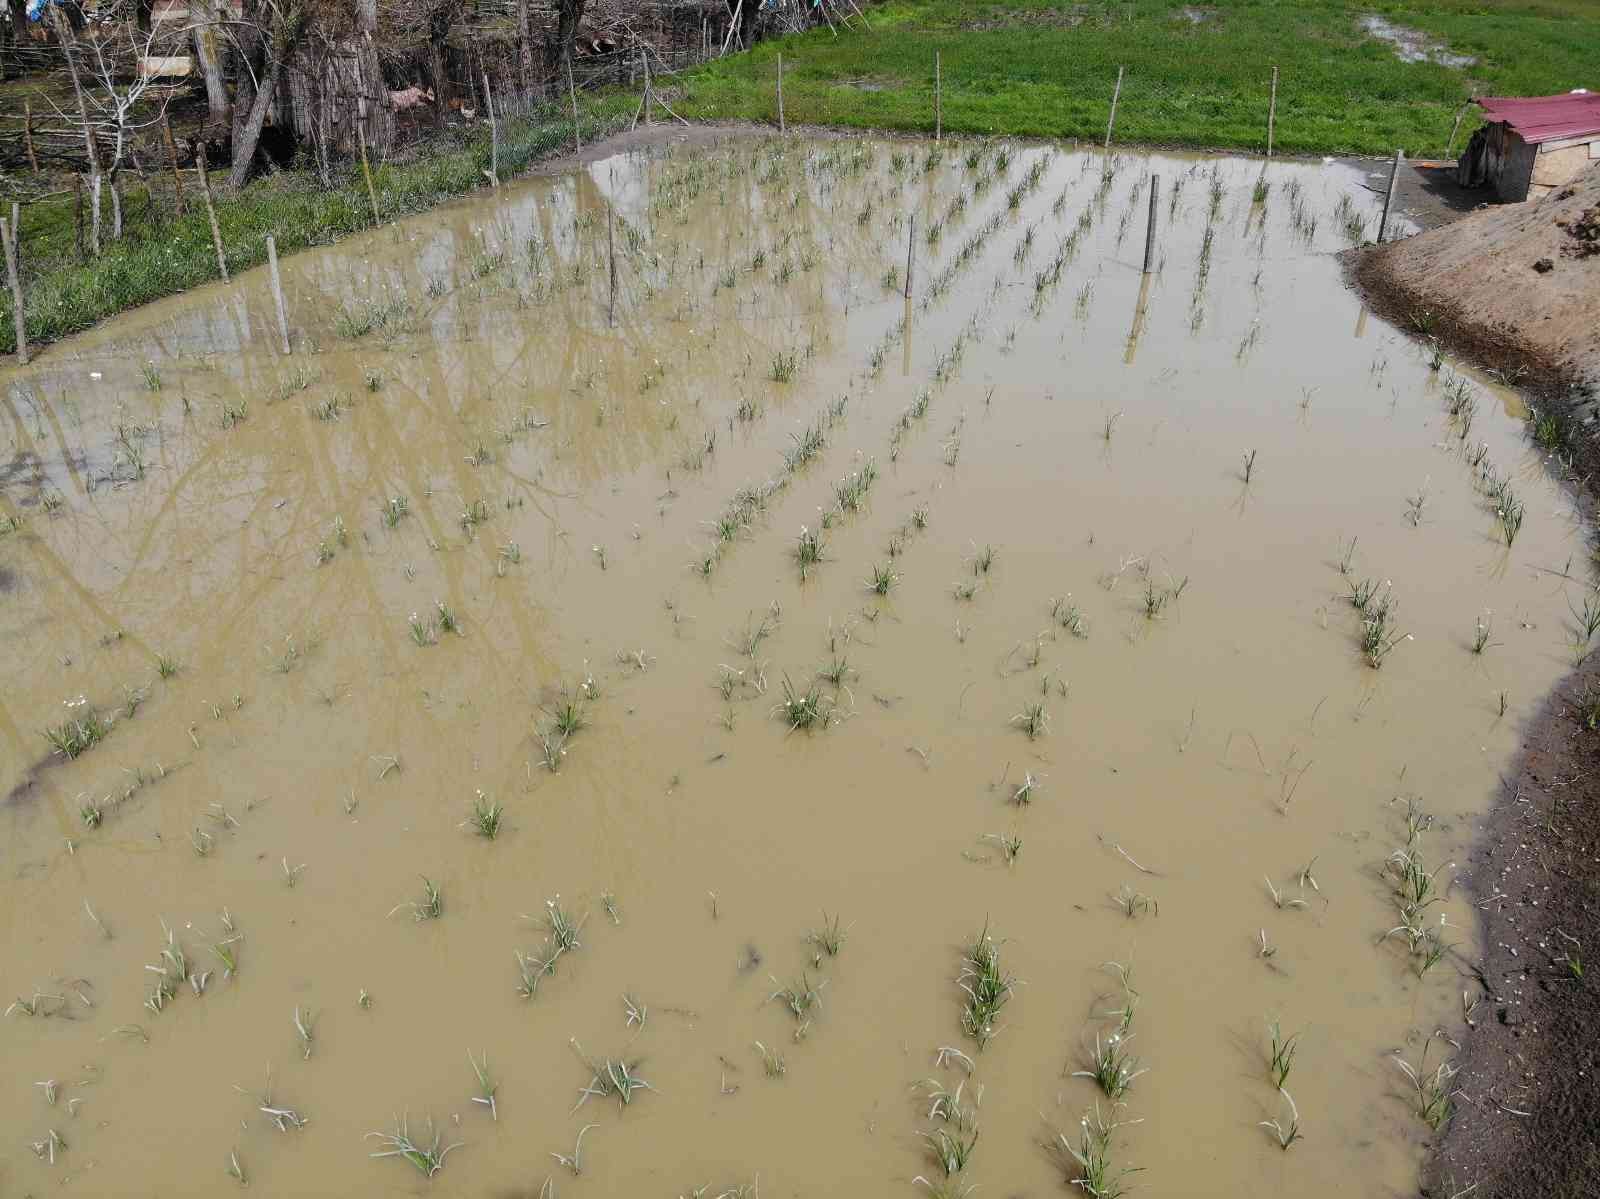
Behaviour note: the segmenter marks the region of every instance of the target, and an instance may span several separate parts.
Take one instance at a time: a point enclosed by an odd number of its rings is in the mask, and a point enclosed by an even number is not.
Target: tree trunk
[[[21,77],[25,70],[21,55],[26,26],[26,0],[9,0],[5,14],[6,18],[5,28],[0,30],[0,80],[13,76]]]
[[[228,182],[230,187],[237,188],[243,184],[251,172],[267,115],[275,101],[285,65],[295,54],[303,38],[305,23],[303,0],[274,0],[270,31],[261,29],[259,19],[252,21],[258,42],[267,60],[266,72],[255,92],[247,113],[239,120],[244,107],[236,99],[233,156]],[[253,4],[247,0],[248,8],[259,13],[259,0]]]
[[[558,0],[557,23],[550,55],[551,65],[559,71],[564,69],[571,55],[573,43],[586,6],[586,0]]]
[[[455,0],[445,0],[432,10],[429,20],[429,44],[428,65],[437,116],[442,122],[448,114],[450,97],[449,62],[447,40],[451,24],[458,13],[459,5]]]
[[[144,34],[149,34],[151,30],[154,4],[154,0],[136,0],[135,7],[136,24],[139,31]]]
[[[195,55],[204,78],[208,104],[208,118],[211,123],[223,124],[228,121],[230,109],[226,85],[223,42],[214,13],[212,19],[198,24],[193,29]]]
[[[259,24],[260,6],[259,0],[242,0],[242,19],[236,27],[233,39],[237,49],[234,59],[235,82],[233,103],[232,140],[234,147],[239,145],[257,95],[257,80],[265,67],[264,54],[266,40]]]
[[[107,175],[112,203],[112,240],[121,240],[123,227],[123,217],[120,188],[118,180],[119,170],[118,165],[114,163]]]
[[[236,189],[244,184],[250,174],[267,114],[274,98],[282,68],[282,59],[274,54],[241,126],[236,125],[233,143],[232,163],[227,185]]]
[[[357,36],[352,65],[354,95],[351,107],[353,118],[361,121],[368,147],[385,154],[393,145],[395,123],[386,85],[376,47],[378,28],[377,0],[357,0],[360,32]]]
[[[740,17],[740,30],[739,37],[744,48],[749,49],[753,44],[756,25],[759,14],[760,4],[753,0],[745,0]]]
[[[90,122],[74,50],[74,39],[68,19],[61,6],[52,4],[49,10],[67,63],[77,102],[91,180],[92,209],[90,247],[92,255],[98,257],[100,250],[101,200],[101,183],[100,166],[93,126]]]
[[[528,0],[516,0],[516,14],[518,38],[520,89],[525,102],[531,97],[533,90],[533,39]]]

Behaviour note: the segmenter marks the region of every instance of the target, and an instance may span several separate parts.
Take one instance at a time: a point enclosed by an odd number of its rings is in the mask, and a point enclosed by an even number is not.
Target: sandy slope
[[[1600,168],[1597,164],[1580,181],[1540,202],[1484,209],[1447,226],[1362,252],[1352,273],[1379,306],[1414,326],[1429,313],[1441,338],[1497,363],[1522,365],[1545,377],[1545,381],[1600,383],[1600,240],[1586,240],[1571,229],[1587,214],[1588,237],[1600,237]]]

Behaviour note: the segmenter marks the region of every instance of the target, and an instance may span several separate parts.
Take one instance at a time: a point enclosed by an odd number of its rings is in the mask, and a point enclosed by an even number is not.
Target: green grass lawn
[[[785,55],[785,112],[791,122],[932,131],[934,53],[942,54],[944,127],[957,133],[1102,138],[1118,65],[1127,69],[1115,127],[1118,140],[1148,144],[1257,150],[1264,148],[1271,67],[1280,68],[1276,145],[1285,152],[1386,154],[1401,146],[1414,156],[1443,154],[1457,110],[1471,94],[1538,94],[1600,85],[1600,3],[1587,0],[1424,0],[1347,3],[1336,0],[1232,0],[1190,5],[1173,0],[1070,4],[1051,0],[896,0],[869,10],[870,32],[815,32],[760,45],[753,52],[713,63],[684,80],[684,114],[696,118],[775,120],[774,57]],[[1394,47],[1365,33],[1359,21],[1368,12],[1423,34],[1453,54],[1477,58],[1471,67],[1400,61]]]
[[[693,119],[775,121],[775,56],[785,54],[785,112],[791,122],[916,131],[933,129],[933,54],[942,54],[944,129],[956,134],[1102,138],[1118,65],[1127,68],[1115,128],[1119,142],[1257,151],[1264,147],[1271,67],[1280,68],[1276,146],[1285,153],[1443,154],[1456,114],[1471,94],[1537,94],[1600,86],[1600,0],[1239,0],[1187,5],[1170,0],[1070,4],[1054,0],[892,0],[868,7],[868,28],[788,37],[689,71],[673,83],[673,106]],[[125,174],[134,232],[89,264],[76,261],[71,201],[58,199],[26,206],[22,224],[30,341],[53,341],[116,313],[216,277],[209,230],[196,204],[188,217],[158,226],[141,216],[139,185]],[[239,270],[263,261],[265,234],[274,233],[281,251],[327,242],[371,223],[360,174],[347,170],[340,187],[325,192],[309,177],[289,172],[261,180],[217,205],[230,266]],[[385,219],[426,208],[481,185],[488,154],[486,133],[464,143],[444,143],[378,174],[379,200]],[[538,120],[508,126],[500,152],[503,179],[565,143],[571,131],[559,109]],[[1376,12],[1472,65],[1401,61],[1394,47],[1363,31],[1361,17]],[[635,97],[614,93],[587,100],[588,137],[615,128],[632,115]],[[15,350],[11,321],[0,321],[0,354]],[[1469,116],[1456,143],[1460,146],[1476,120]]]

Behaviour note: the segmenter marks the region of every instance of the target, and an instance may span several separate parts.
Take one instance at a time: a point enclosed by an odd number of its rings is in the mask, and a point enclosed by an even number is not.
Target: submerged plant
[[[1036,702],[1024,706],[1023,710],[1011,718],[1011,723],[1022,729],[1030,740],[1036,739],[1047,731],[1049,718],[1041,703]]]
[[[444,1145],[440,1134],[435,1131],[430,1117],[427,1129],[432,1136],[431,1143],[425,1138],[414,1139],[409,1131],[407,1114],[395,1118],[395,1127],[391,1133],[372,1132],[366,1135],[370,1139],[376,1139],[383,1148],[369,1155],[373,1158],[399,1157],[409,1162],[426,1177],[431,1178],[442,1169],[448,1153],[459,1147],[461,1142]]]
[[[814,681],[806,690],[798,690],[786,674],[783,680],[784,695],[774,712],[788,723],[790,731],[810,729],[819,725],[825,727],[834,717],[835,703],[823,694]]]
[[[1454,1098],[1460,1091],[1453,1085],[1459,1070],[1447,1062],[1441,1062],[1431,1073],[1427,1071],[1426,1062],[1433,1041],[1439,1034],[1429,1035],[1418,1063],[1414,1067],[1397,1053],[1394,1059],[1398,1068],[1404,1073],[1414,1089],[1414,1104],[1416,1112],[1433,1131],[1438,1132],[1450,1119],[1454,1112]]]
[[[1112,1032],[1103,1040],[1097,1032],[1092,1050],[1087,1050],[1088,1068],[1072,1072],[1073,1076],[1090,1078],[1097,1084],[1105,1095],[1114,1102],[1120,1102],[1135,1079],[1148,1071],[1140,1063],[1139,1059],[1128,1052],[1127,1047],[1133,1033]]]
[[[1301,1137],[1299,1112],[1291,1096],[1280,1084],[1279,1093],[1288,1106],[1287,1123],[1278,1118],[1260,1121],[1260,1126],[1270,1129],[1281,1149],[1286,1151]]]
[[[993,939],[986,925],[964,952],[957,984],[966,995],[962,1018],[963,1031],[978,1043],[981,1051],[999,1031],[996,1022],[1001,1011],[1011,999],[1016,979],[1002,968],[1000,957],[1000,943]]]
[[[482,790],[477,790],[468,819],[462,822],[463,827],[469,827],[479,835],[490,840],[496,839],[501,829],[504,811],[503,805],[490,799]]]
[[[1092,1119],[1087,1115],[1081,1120],[1079,1141],[1075,1146],[1064,1134],[1058,1133],[1054,1146],[1077,1172],[1070,1182],[1080,1188],[1089,1199],[1119,1199],[1126,1194],[1126,1177],[1138,1171],[1136,1167],[1117,1167],[1112,1160],[1111,1150],[1113,1133],[1120,1125],[1114,1118],[1108,1123],[1096,1105]]]
[[[412,913],[415,921],[419,923],[429,920],[437,919],[442,913],[442,895],[438,887],[425,876],[420,876],[423,884],[423,895],[421,900],[404,902],[395,906],[389,913],[391,917],[399,911],[409,909]]]
[[[70,717],[55,726],[43,730],[43,735],[56,753],[69,760],[76,758],[104,738],[109,731],[111,725],[103,719],[81,699],[66,702],[69,708],[82,709],[81,713]]]
[[[1301,1034],[1292,1034],[1286,1037],[1282,1034],[1279,1022],[1274,1021],[1268,1025],[1269,1045],[1268,1074],[1274,1086],[1281,1090],[1290,1074]]]

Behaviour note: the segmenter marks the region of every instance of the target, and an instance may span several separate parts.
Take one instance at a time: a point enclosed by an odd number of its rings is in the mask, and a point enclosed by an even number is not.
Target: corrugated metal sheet
[[[1526,142],[1530,144],[1600,133],[1600,93],[1577,92],[1542,97],[1512,98],[1479,97],[1477,102],[1490,122],[1505,122]]]

